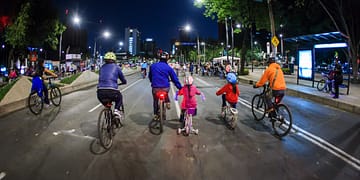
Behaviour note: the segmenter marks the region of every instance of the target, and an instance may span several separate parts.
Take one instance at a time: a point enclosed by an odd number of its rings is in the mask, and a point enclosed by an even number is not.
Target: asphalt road
[[[37,179],[41,180],[86,179],[197,179],[307,179],[360,179],[360,127],[359,116],[296,97],[286,96],[283,102],[289,106],[293,115],[294,123],[293,131],[281,140],[274,135],[270,123],[266,119],[260,122],[254,121],[249,104],[254,94],[259,92],[248,85],[239,85],[241,93],[238,105],[239,119],[236,130],[229,130],[219,118],[221,99],[215,95],[216,90],[226,82],[217,78],[195,77],[195,84],[206,96],[205,103],[198,97],[198,114],[194,119],[194,126],[200,130],[199,135],[182,136],[177,134],[179,112],[178,105],[172,100],[171,109],[167,113],[167,121],[163,134],[157,136],[149,133],[148,124],[152,117],[152,101],[151,88],[148,79],[140,79],[140,74],[127,76],[128,84],[119,88],[123,91],[126,116],[125,126],[116,135],[113,147],[108,151],[103,150],[97,141],[97,118],[102,107],[96,97],[96,87],[75,92],[64,96],[60,107],[50,107],[37,116],[33,115],[27,108],[0,118],[0,179]],[[170,94],[171,98],[175,90],[173,86]]]

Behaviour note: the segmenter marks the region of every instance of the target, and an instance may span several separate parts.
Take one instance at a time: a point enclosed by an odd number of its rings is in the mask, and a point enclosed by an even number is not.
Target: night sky
[[[104,29],[111,31],[114,36],[112,40],[103,40],[102,42],[105,47],[115,46],[119,41],[124,39],[124,30],[126,27],[137,28],[141,33],[141,39],[153,38],[159,47],[170,51],[170,38],[178,38],[178,29],[188,23],[198,32],[201,38],[207,38],[209,37],[217,39],[217,25],[216,20],[212,20],[211,18],[207,18],[203,15],[204,9],[196,8],[193,4],[193,0],[101,0],[53,0],[56,7],[64,14],[66,8],[71,13],[77,12],[82,19],[82,28],[88,29],[89,37],[89,45],[93,45],[94,36]],[[100,26],[94,22],[98,22],[102,18],[102,25]],[[196,31],[192,32],[192,37],[196,38]],[[65,16],[61,16],[63,19]]]

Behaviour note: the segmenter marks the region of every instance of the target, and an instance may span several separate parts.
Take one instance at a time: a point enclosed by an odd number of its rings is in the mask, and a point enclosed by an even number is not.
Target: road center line
[[[121,92],[121,93],[125,91],[139,82],[143,80],[144,79],[138,79],[138,80],[131,84],[125,88],[119,91]],[[88,112],[92,112],[101,106],[103,105],[100,103],[93,108],[88,111]]]

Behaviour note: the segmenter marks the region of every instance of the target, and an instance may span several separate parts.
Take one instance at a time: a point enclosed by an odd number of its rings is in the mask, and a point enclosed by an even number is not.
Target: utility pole
[[[275,25],[273,13],[271,2],[271,0],[267,0],[268,4],[269,14],[271,29],[271,38],[275,36],[276,36],[275,31]],[[274,46],[271,42],[271,45],[272,49],[270,57],[274,57],[276,56],[277,48],[278,47]]]

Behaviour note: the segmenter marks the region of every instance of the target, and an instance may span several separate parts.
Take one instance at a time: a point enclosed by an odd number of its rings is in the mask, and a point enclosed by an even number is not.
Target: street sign
[[[272,44],[276,47],[278,46],[279,42],[278,38],[276,36],[272,36],[274,37],[271,39]]]

